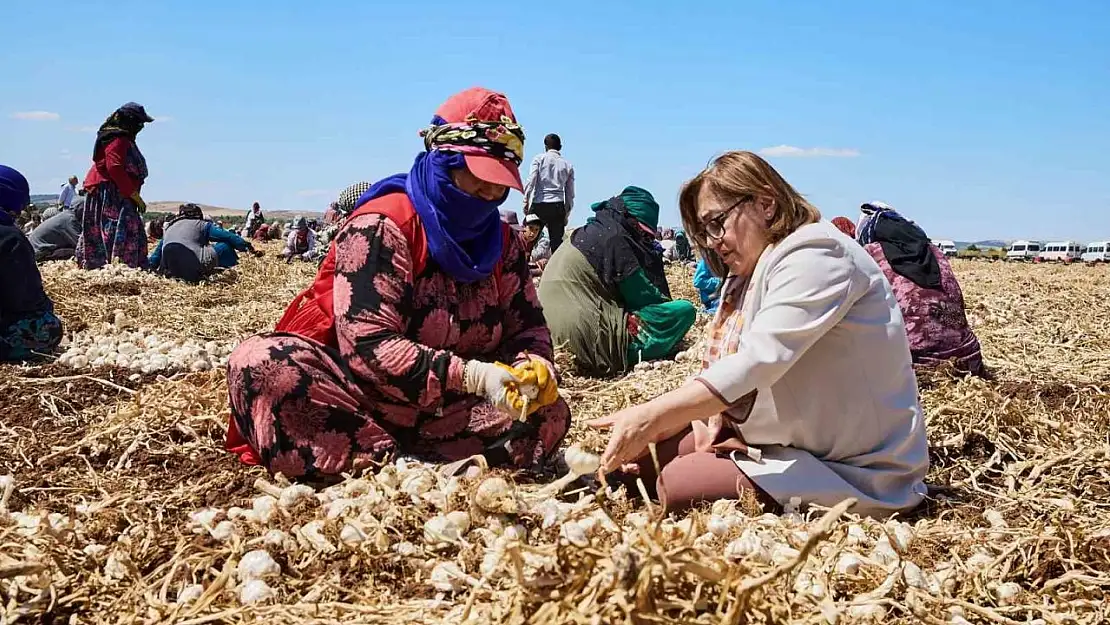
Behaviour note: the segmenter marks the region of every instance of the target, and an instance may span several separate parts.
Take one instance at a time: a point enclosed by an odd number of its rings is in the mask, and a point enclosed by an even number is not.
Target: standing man
[[[68,210],[73,208],[73,203],[77,196],[77,192],[76,187],[78,183],[78,176],[71,176],[67,183],[63,184],[61,190],[59,197],[59,205],[64,210]]]
[[[570,213],[573,209],[574,195],[574,170],[572,165],[562,157],[560,151],[562,147],[560,136],[551,133],[544,138],[545,152],[535,157],[532,162],[528,179],[524,191],[524,215],[534,215],[542,221],[548,232],[552,253],[556,250],[562,242]]]

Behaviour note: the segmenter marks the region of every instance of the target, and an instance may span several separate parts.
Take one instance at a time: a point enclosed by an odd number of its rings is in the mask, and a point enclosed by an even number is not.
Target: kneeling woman
[[[179,207],[178,215],[164,226],[164,235],[150,257],[148,265],[154,271],[168,277],[190,282],[198,282],[214,274],[221,268],[229,268],[238,265],[237,251],[256,253],[252,245],[238,236],[205,219],[201,208],[195,204],[184,204]]]
[[[425,148],[409,172],[380,180],[360,198],[356,211],[344,222],[312,288],[290,306],[275,333],[246,340],[229,358],[229,385],[232,415],[228,446],[247,462],[259,461],[273,472],[312,478],[364,467],[392,452],[448,462],[481,453],[493,464],[527,468],[546,462],[570,427],[570,409],[559,397],[553,369],[553,350],[520,238],[501,222],[498,210],[511,188],[522,189],[518,169],[523,153],[523,134],[504,95],[477,88],[453,96],[438,111],[424,134]],[[520,382],[534,386],[539,396],[528,406],[522,401]]]
[[[958,371],[978,375],[984,372],[979,341],[968,323],[962,291],[948,260],[942,251],[931,243],[927,235],[920,227],[904,218],[891,207],[881,202],[871,202],[861,206],[862,213],[857,235],[859,241],[880,266],[891,285],[902,312],[915,365],[931,367],[949,363]]]
[[[662,257],[654,248],[654,235],[658,221],[659,207],[650,193],[638,187],[627,187],[619,196],[593,205],[594,214],[585,225],[573,233],[570,245],[561,247],[553,254],[544,271],[539,293],[556,344],[566,343],[575,357],[577,366],[588,374],[611,375],[623,373],[639,362],[664,358],[670,355],[696,320],[696,310],[693,304],[685,300],[672,301],[664,270]]]
[[[0,165],[0,261],[5,277],[0,283],[0,362],[20,362],[51,351],[58,346],[62,337],[62,324],[53,311],[53,304],[45,292],[32,245],[16,224],[16,218],[30,203],[29,184],[23,175],[12,168]]]
[[[716,251],[729,270],[700,375],[675,391],[592,424],[613,429],[603,460],[603,469],[611,472],[637,460],[668,510],[680,510],[698,501],[738,498],[747,490],[772,507],[798,496],[804,504],[831,506],[852,497],[858,514],[883,516],[915,507],[925,496],[924,478],[929,464],[923,416],[904,328],[893,293],[881,270],[866,252],[829,223],[764,160],[748,151],[725,153],[685,186],[679,199],[683,221],[700,245]],[[661,475],[653,476],[647,448],[657,441]]]

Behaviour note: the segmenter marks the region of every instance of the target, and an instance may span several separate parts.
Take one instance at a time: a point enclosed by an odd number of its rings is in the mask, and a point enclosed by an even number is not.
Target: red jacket
[[[109,181],[113,182],[117,186],[122,197],[128,197],[141,189],[142,181],[136,179],[129,174],[126,166],[129,150],[133,144],[131,140],[125,137],[117,137],[107,144],[100,159],[95,160],[84,181],[84,187],[89,190],[96,185]]]

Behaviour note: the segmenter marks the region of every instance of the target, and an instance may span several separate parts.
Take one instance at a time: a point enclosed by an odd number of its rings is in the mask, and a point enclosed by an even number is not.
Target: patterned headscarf
[[[506,116],[497,122],[472,120],[464,123],[446,123],[440,118],[433,119],[433,125],[419,132],[424,139],[425,149],[430,152],[436,151],[487,156],[510,162],[517,166],[523,162],[525,136],[522,127]]]
[[[341,192],[335,204],[335,208],[338,213],[344,216],[350,215],[355,209],[357,200],[372,186],[370,182],[360,181],[349,186]]]
[[[146,113],[142,106],[133,102],[124,105],[111,114],[105,122],[99,128],[94,146],[93,160],[98,160],[102,154],[105,147],[116,137],[125,136],[133,140],[146,124],[155,120]]]
[[[13,225],[15,217],[23,211],[30,203],[30,190],[28,181],[20,172],[8,166],[0,165],[0,223],[7,225]]]

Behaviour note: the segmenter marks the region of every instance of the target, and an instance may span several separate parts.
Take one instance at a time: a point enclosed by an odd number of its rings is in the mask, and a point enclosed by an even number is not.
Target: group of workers
[[[529,469],[552,461],[571,425],[571,406],[559,395],[553,345],[566,345],[582,374],[616,375],[643,361],[670,358],[698,319],[695,303],[671,298],[664,262],[697,262],[695,285],[709,312],[702,372],[677,389],[589,424],[610,432],[601,471],[616,483],[638,479],[672,512],[702,501],[753,495],[772,510],[794,498],[828,507],[853,496],[859,514],[882,516],[911,509],[923,500],[929,458],[913,366],[947,363],[974,374],[983,366],[952,269],[919,227],[883,203],[864,203],[860,222],[828,221],[767,162],[753,152],[726,152],[684,185],[680,193],[681,232],[659,232],[659,204],[648,190],[633,185],[591,206],[592,216],[564,242],[567,217],[573,205],[573,168],[561,157],[561,140],[550,134],[525,183],[520,174],[525,136],[505,95],[474,87],[448,98],[420,133],[424,142],[408,172],[349,187],[329,209],[324,232],[317,233],[299,218],[287,234],[285,256],[322,260],[314,283],[291,303],[273,331],[249,338],[236,348],[227,367],[231,410],[226,446],[244,461],[293,478],[325,481],[399,453],[446,462],[481,455],[494,465]],[[133,141],[146,112],[126,105],[109,119],[98,138],[76,255],[81,266],[96,267],[112,256],[142,266],[141,185],[146,169]],[[10,168],[0,169],[0,261],[24,267],[18,292],[6,288],[0,301],[0,357],[10,361],[50,347],[62,329],[43,290],[31,246],[11,221],[29,203],[26,181]],[[256,204],[241,238],[207,222],[196,205],[183,205],[149,261],[164,271],[196,276],[224,262],[227,251],[247,251],[263,220]],[[523,225],[501,207],[512,188],[526,193]]]

